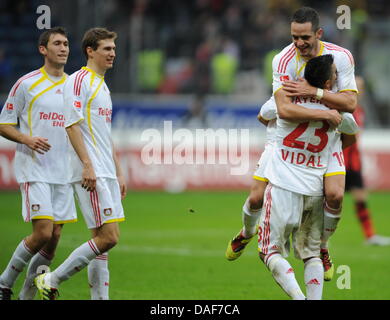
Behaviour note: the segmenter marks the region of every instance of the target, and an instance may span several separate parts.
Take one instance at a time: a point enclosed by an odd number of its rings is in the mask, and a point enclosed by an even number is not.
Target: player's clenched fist
[[[335,127],[339,125],[342,121],[342,116],[337,110],[331,109],[333,110],[327,110],[327,112],[328,116],[326,120],[328,121],[330,125]]]

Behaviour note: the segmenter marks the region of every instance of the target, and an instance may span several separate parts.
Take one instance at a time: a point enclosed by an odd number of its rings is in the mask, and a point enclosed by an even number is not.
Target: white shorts
[[[271,144],[266,144],[263,153],[262,153],[258,162],[257,167],[253,175],[253,179],[267,182],[269,181],[266,177],[266,173],[265,173],[268,161],[271,158],[273,150],[273,145]]]
[[[74,188],[77,199],[88,228],[91,229],[97,228],[106,223],[125,221],[124,213],[121,201],[120,187],[117,179],[103,178],[97,178],[95,191],[90,192],[81,187],[81,182],[73,183]]]
[[[323,224],[323,196],[307,196],[276,187],[269,183],[265,191],[265,202],[260,220],[258,246],[260,252],[267,256],[265,262],[267,264],[268,257],[274,253],[279,253],[286,258],[289,254],[290,248],[290,235],[292,235],[292,242],[296,259],[304,259],[319,256],[322,230]]]
[[[334,143],[332,144],[332,148],[329,157],[328,167],[326,172],[324,176],[327,177],[327,176],[340,175],[345,175],[346,173],[344,160],[342,148],[342,144],[341,140],[338,135],[336,135]]]
[[[25,223],[35,219],[46,219],[53,220],[55,224],[60,224],[72,222],[77,222],[77,214],[74,201],[73,190],[71,184],[53,184],[41,182],[26,182],[20,184],[20,186],[22,197],[22,213]]]

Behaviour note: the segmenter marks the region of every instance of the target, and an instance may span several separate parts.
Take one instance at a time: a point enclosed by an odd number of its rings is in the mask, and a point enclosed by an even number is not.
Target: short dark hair
[[[311,86],[324,89],[326,81],[331,79],[332,71],[332,67],[334,60],[333,55],[328,54],[316,57],[309,60],[305,68],[304,77],[308,82]]]
[[[312,29],[315,33],[319,28],[319,16],[318,12],[314,9],[310,7],[302,7],[296,11],[293,15],[291,22],[301,23],[302,24],[307,22],[311,22],[312,26]]]
[[[97,28],[92,28],[90,29],[84,34],[82,42],[82,50],[88,61],[88,55],[86,51],[86,47],[91,47],[95,51],[98,47],[98,43],[100,40],[111,39],[115,40],[117,37],[117,33],[112,31],[110,31],[105,28],[95,27]]]
[[[62,27],[56,26],[58,27],[54,27],[43,32],[40,36],[38,42],[38,47],[41,46],[43,46],[47,48],[47,45],[49,41],[51,35],[56,34],[61,34],[66,37],[68,37],[67,34],[66,29]]]

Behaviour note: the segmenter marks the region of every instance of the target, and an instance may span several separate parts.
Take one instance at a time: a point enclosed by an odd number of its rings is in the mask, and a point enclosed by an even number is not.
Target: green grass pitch
[[[255,240],[250,244],[241,258],[233,262],[229,262],[223,257],[228,241],[241,227],[241,209],[247,192],[189,192],[174,194],[159,192],[129,192],[124,204],[126,221],[120,224],[121,232],[120,243],[109,253],[110,279],[110,299],[162,300],[169,299],[201,300],[222,299],[247,300],[288,299],[272,278],[269,272],[259,260]],[[390,261],[389,247],[369,247],[363,244],[363,236],[353,210],[351,197],[347,194],[344,202],[343,217],[336,233],[331,240],[330,246],[332,257],[337,269],[341,265],[349,266],[351,273],[351,289],[339,289],[336,283],[345,284],[341,277],[344,273],[335,274],[334,280],[324,284],[324,299],[390,299],[390,279],[388,272]],[[30,233],[31,225],[22,221],[21,214],[21,197],[19,193],[3,192],[0,196],[0,271],[4,269],[14,249],[21,239]],[[58,266],[69,254],[72,250],[91,238],[80,213],[79,223],[65,225],[62,236],[52,268]],[[390,235],[390,222],[389,193],[371,193],[369,200],[369,205],[378,234]],[[60,286],[60,299],[89,299],[89,293],[86,268]],[[303,264],[295,259],[291,253],[289,259],[293,266],[298,280],[304,291]],[[24,276],[24,272],[15,284],[13,298],[17,298]]]

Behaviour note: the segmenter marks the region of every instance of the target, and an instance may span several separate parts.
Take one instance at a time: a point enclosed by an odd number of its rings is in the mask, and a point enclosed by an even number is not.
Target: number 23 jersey
[[[319,196],[323,195],[323,177],[327,169],[333,144],[336,143],[337,135],[335,128],[332,128],[327,121],[317,121],[297,122],[289,121],[277,118],[277,123],[275,135],[275,142],[272,156],[267,166],[266,172],[266,176],[272,184],[290,191],[310,196]],[[316,100],[312,99],[309,103],[298,103],[307,108],[324,110],[329,109]]]

